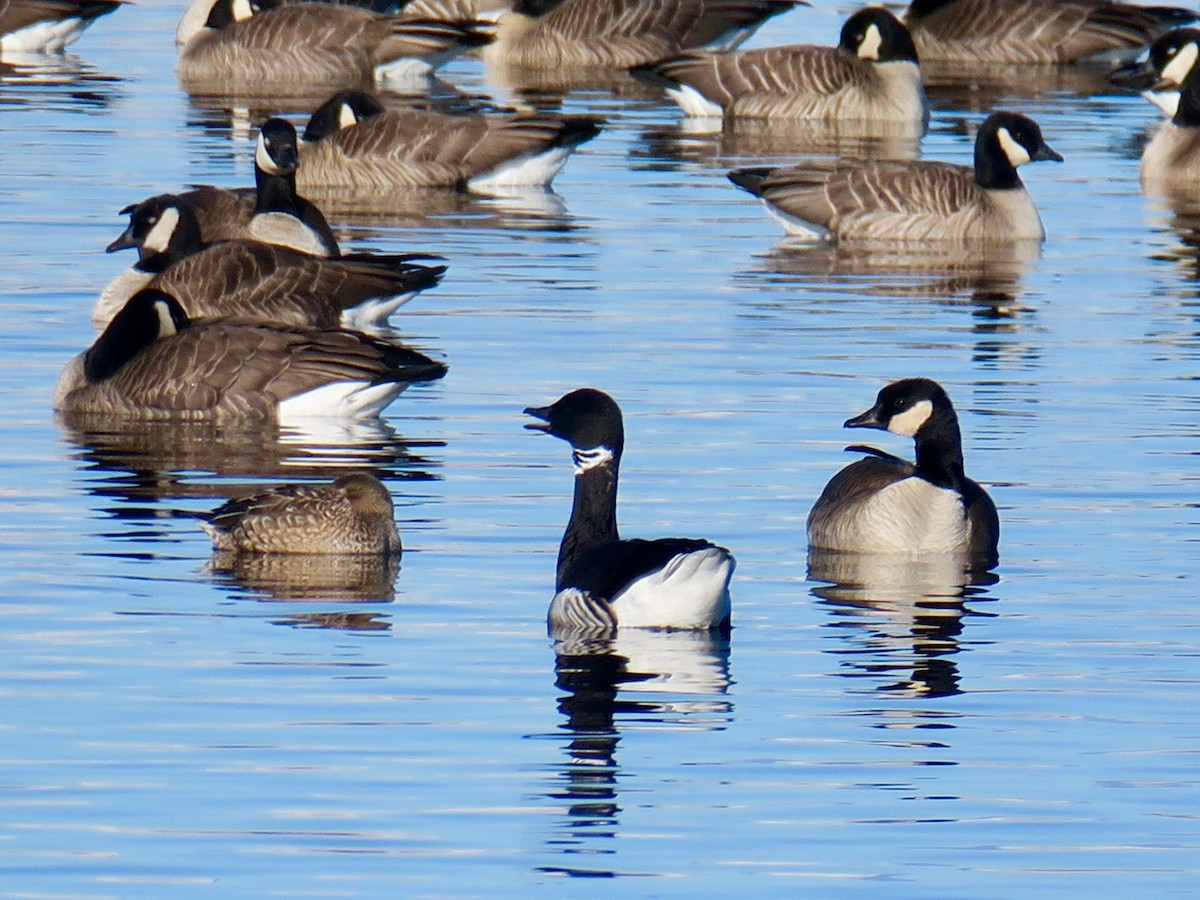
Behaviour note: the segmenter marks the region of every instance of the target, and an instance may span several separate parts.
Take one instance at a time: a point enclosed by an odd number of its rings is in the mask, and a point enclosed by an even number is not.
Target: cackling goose
[[[288,423],[313,417],[367,417],[377,415],[411,382],[441,379],[447,367],[414,350],[351,331],[299,329],[227,319],[190,322],[179,303],[170,296],[149,288],[134,295],[89,349],[71,361],[57,381],[53,406],[62,413],[149,420]]]
[[[451,115],[429,109],[385,108],[374,95],[359,91],[346,91],[335,94],[312,115],[300,146],[301,163],[296,179],[303,190],[325,188],[374,193],[425,187],[469,188],[481,192],[496,188],[548,185],[575,147],[599,133],[599,120],[581,117],[482,115]]]
[[[877,241],[955,240],[965,242],[1040,240],[1045,237],[1041,220],[1017,172],[1017,167],[1031,160],[1062,160],[1044,141],[1036,122],[1017,113],[995,112],[984,121],[975,139],[974,168],[939,162],[842,161],[828,166],[803,164],[791,167],[738,169],[728,174],[731,181],[758,197],[789,234],[808,239],[861,239]]]
[[[102,329],[137,291],[151,286],[178,299],[189,318],[233,317],[290,326],[370,328],[384,325],[389,315],[420,291],[439,283],[446,266],[420,266],[410,255],[366,256],[325,259],[275,245],[245,239],[202,244],[199,226],[190,206],[168,193],[144,201],[131,210],[128,230],[107,246],[107,251],[138,248],[139,258],[132,268],[109,284],[93,310],[93,324]]]
[[[738,118],[781,118],[877,124],[891,128],[904,127],[922,133],[928,121],[928,111],[915,48],[904,24],[882,7],[869,7],[852,15],[843,26],[838,46],[795,45],[743,51],[687,53],[632,70],[635,77],[662,84],[689,117],[722,116]]]
[[[958,62],[970,65],[985,63],[1017,63],[1056,64],[1095,60],[1120,61],[1130,59],[1170,28],[1190,22],[1198,16],[1193,11],[1177,7],[1147,6],[1103,0],[912,0],[904,17],[922,59]]]
[[[994,503],[983,488],[965,475],[959,424],[948,394],[936,382],[923,378],[911,378],[889,384],[879,392],[874,407],[844,422],[846,428],[876,428],[915,439],[915,464],[878,450],[857,445],[847,449],[869,454],[832,477],[806,520],[811,549],[843,552],[916,555],[944,553],[960,555],[975,569],[990,569],[998,562],[999,520]]]

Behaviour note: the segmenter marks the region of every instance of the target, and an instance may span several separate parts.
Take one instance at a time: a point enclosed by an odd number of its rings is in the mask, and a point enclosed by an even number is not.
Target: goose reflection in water
[[[686,118],[665,127],[659,126],[646,129],[631,153],[632,158],[643,164],[651,160],[694,166],[723,170],[752,161],[756,164],[792,164],[798,155],[828,157],[832,159],[885,160],[912,161],[920,155],[921,134],[896,130],[859,128],[850,123],[831,123],[788,120],[749,119]]]
[[[812,594],[828,606],[834,617],[832,624],[845,637],[848,647],[828,651],[846,658],[839,674],[877,681],[875,689],[910,696],[938,697],[960,693],[960,675],[953,657],[959,654],[964,615],[980,615],[966,606],[968,598],[984,599],[981,588],[998,580],[994,574],[971,574],[963,558],[953,554],[932,554],[918,558],[812,550],[809,554],[809,580],[827,583],[812,587]]]
[[[43,113],[53,109],[70,112],[107,110],[127,95],[121,78],[101,72],[73,54],[17,54],[5,54],[0,60],[0,88],[3,92],[4,108],[26,107],[34,108]]]
[[[620,824],[619,781],[629,782],[637,773],[623,770],[617,760],[617,746],[626,736],[657,728],[675,731],[711,731],[724,729],[732,721],[733,703],[728,697],[730,640],[708,632],[626,629],[607,639],[559,638],[554,642],[556,685],[566,693],[557,700],[567,734],[566,757],[547,796],[563,807],[563,815],[546,844],[553,850],[579,858],[571,865],[541,867],[540,871],[580,877],[608,877],[620,874],[602,865],[602,858],[616,854],[616,848],[604,842],[617,837]]]
[[[394,555],[372,554],[325,554],[253,553],[217,551],[205,569],[220,584],[224,584],[253,599],[273,601],[392,602],[395,598],[395,583],[400,570],[400,558]],[[323,614],[330,623],[337,617]]]

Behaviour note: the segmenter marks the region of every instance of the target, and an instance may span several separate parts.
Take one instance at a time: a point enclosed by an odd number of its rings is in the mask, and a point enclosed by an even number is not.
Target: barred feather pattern
[[[940,162],[922,161],[906,163],[880,162],[839,164],[829,169],[803,166],[776,170],[766,177],[755,191],[774,212],[818,227],[841,239],[851,238],[888,241],[963,240],[971,241],[1043,239],[1044,233],[1040,218],[1025,188],[990,192],[979,187],[970,168]]]
[[[359,191],[378,191],[405,188],[464,186],[470,179],[520,157],[542,153],[556,144],[565,125],[561,119],[472,115],[456,116],[421,109],[390,109],[335,132],[316,142],[301,144],[302,163],[297,172],[298,189],[336,187]]]
[[[1023,63],[1046,64],[1068,63],[1099,56],[1132,56],[1180,21],[1178,16],[1167,17],[1155,10],[1131,4],[1107,2],[1103,0],[955,0],[926,15],[907,14],[906,21],[921,59],[970,63]]]
[[[654,71],[666,78],[690,86],[724,110],[725,114],[737,117],[856,120],[924,124],[927,113],[919,69],[911,62],[874,63],[832,47],[800,45],[723,53],[689,53],[668,60],[654,67]]]

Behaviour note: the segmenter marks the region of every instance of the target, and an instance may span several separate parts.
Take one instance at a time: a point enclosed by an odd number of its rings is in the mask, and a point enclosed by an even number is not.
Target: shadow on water
[[[565,717],[566,759],[559,767],[547,796],[564,809],[546,846],[573,859],[568,865],[538,868],[542,872],[577,877],[612,877],[637,873],[620,872],[602,862],[618,852],[612,841],[620,835],[620,784],[637,774],[623,770],[616,755],[624,733],[662,728],[674,731],[720,730],[730,725],[734,706],[727,694],[731,681],[729,673],[730,640],[708,632],[668,632],[626,628],[607,639],[560,639],[554,642],[556,685],[566,693],[558,698],[558,710]]]
[[[968,600],[986,600],[983,588],[999,580],[993,573],[967,573],[963,560],[955,555],[936,555],[915,559],[902,556],[859,554],[813,550],[809,553],[809,579],[820,583],[810,591],[831,613],[830,627],[837,631],[840,646],[826,651],[842,659],[839,675],[870,680],[873,690],[908,697],[942,697],[961,693],[961,676],[956,663],[964,616],[980,614],[966,607]]]

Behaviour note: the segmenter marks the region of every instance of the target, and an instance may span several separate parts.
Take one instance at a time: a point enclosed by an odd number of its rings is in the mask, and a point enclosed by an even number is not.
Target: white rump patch
[[[735,561],[727,551],[718,547],[709,547],[676,555],[663,568],[636,579],[609,600],[621,627],[689,629],[707,629],[717,626],[730,616],[729,582],[735,567]]]
[[[278,417],[280,425],[302,425],[304,420],[311,417],[353,418],[377,416],[392,402],[407,385],[406,382],[373,384],[360,381],[343,381],[331,383],[284,400],[279,405]]]
[[[174,207],[166,207],[157,221],[147,234],[142,245],[145,249],[158,253],[165,252],[168,248],[170,240],[178,225],[180,217],[179,211]]]
[[[354,307],[343,310],[340,321],[341,327],[353,330],[375,330],[387,325],[389,317],[399,308],[418,294],[416,290],[390,297],[380,298],[372,298]]]
[[[725,113],[722,106],[710,100],[692,86],[682,84],[666,88],[666,92],[680,107],[686,116],[700,118],[722,117]]]
[[[614,455],[610,448],[602,446],[590,449],[573,449],[572,454],[575,475],[581,475],[599,466],[607,466],[612,462]]]
[[[776,221],[780,223],[787,234],[808,242],[818,242],[830,240],[833,235],[828,229],[795,216],[790,215],[775,206],[764,198],[760,198],[767,211]]]
[[[1195,64],[1200,53],[1200,49],[1195,42],[1189,42],[1183,46],[1162,70],[1162,78],[1178,85],[1182,85]]]
[[[930,400],[921,400],[905,411],[892,417],[887,423],[887,430],[895,434],[906,437],[914,437],[919,430],[929,419],[932,414],[933,406]]]
[[[872,23],[867,29],[862,40],[859,45],[857,52],[857,57],[867,60],[879,60],[879,52],[882,45],[882,38],[878,26]]]
[[[1018,167],[1030,161],[1031,157],[1029,151],[1013,137],[1006,128],[1000,128],[997,132],[998,143],[1012,165]]]
[[[564,147],[556,147],[542,153],[531,156],[524,156],[508,161],[484,174],[472,178],[467,184],[470,189],[483,193],[517,187],[535,187],[548,185],[563,167],[570,155],[572,149]]]
[[[81,36],[88,26],[80,17],[61,20],[38,22],[4,35],[0,39],[0,53],[58,53]]]

